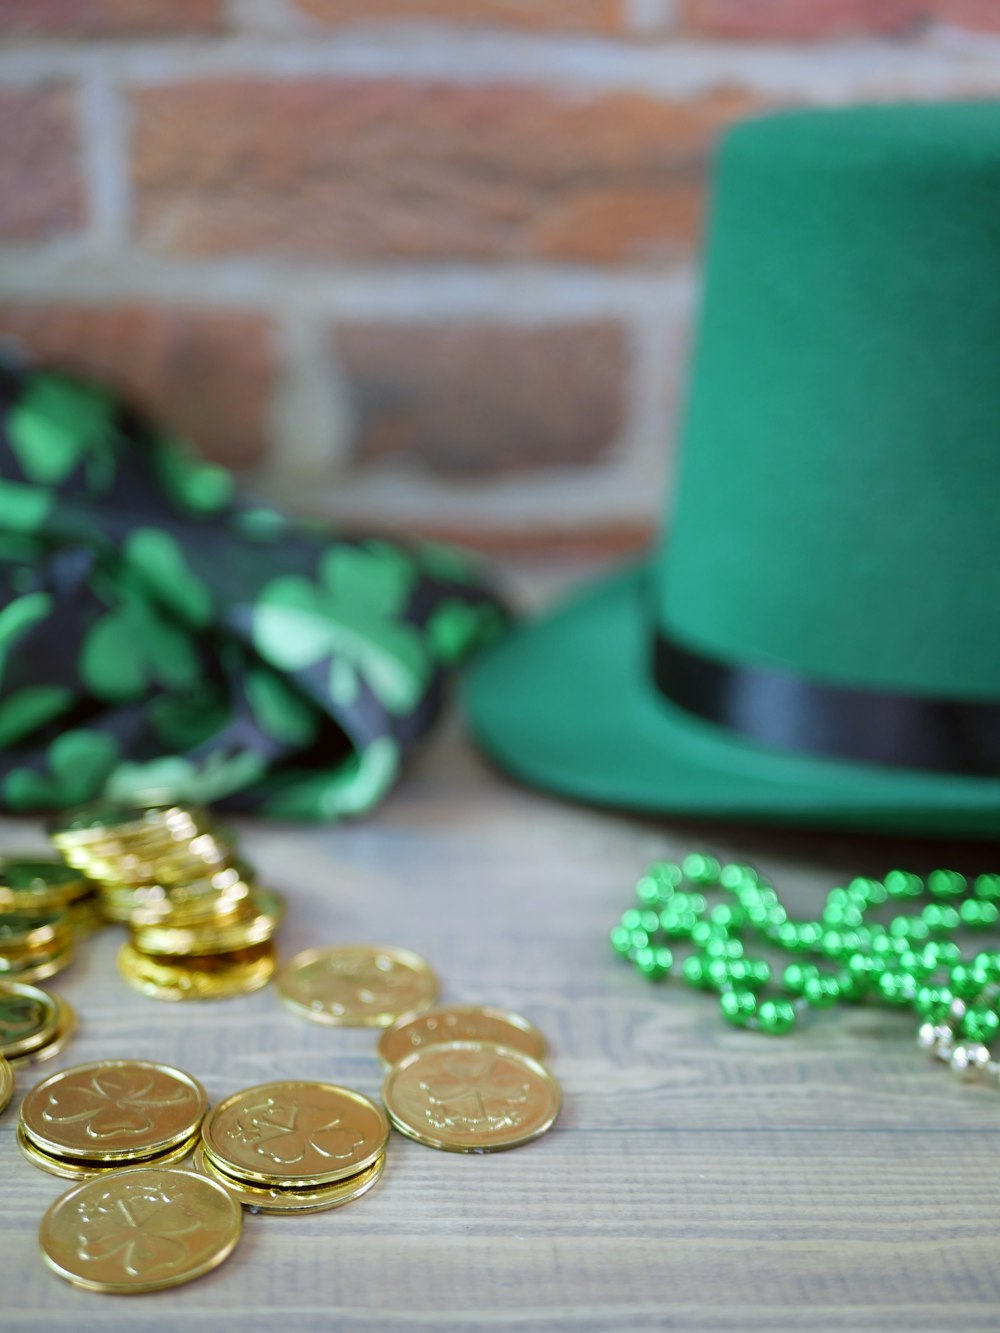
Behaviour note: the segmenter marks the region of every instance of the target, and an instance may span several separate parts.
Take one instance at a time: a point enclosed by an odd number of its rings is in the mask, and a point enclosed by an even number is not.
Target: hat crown
[[[661,629],[690,647],[739,664],[785,668],[829,683],[963,699],[997,699],[1000,689],[1000,108],[980,103],[791,113],[743,124],[722,145],[707,252],[707,277],[683,442],[674,521],[661,557],[658,612]]]

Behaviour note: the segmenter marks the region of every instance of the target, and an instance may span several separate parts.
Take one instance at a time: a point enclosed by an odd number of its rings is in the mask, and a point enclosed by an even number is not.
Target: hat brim
[[[747,822],[986,838],[1000,833],[1000,780],[865,765],[765,748],[670,704],[655,688],[650,669],[649,565],[617,572],[578,593],[555,612],[519,628],[483,655],[471,670],[466,688],[467,712],[475,738],[497,763],[525,783],[584,800],[637,810]]]

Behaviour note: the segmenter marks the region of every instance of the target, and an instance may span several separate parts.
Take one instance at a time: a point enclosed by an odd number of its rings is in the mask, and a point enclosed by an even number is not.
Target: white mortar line
[[[0,296],[44,301],[75,300],[85,304],[110,305],[124,299],[150,299],[167,304],[218,309],[295,309],[303,317],[365,321],[437,324],[450,319],[502,320],[525,324],[627,316],[636,310],[676,301],[690,285],[690,267],[687,263],[665,270],[625,270],[556,265],[524,266],[429,265],[343,268],[336,265],[289,265],[261,260],[172,261],[124,251],[108,258],[80,255],[79,250],[0,248]]]
[[[128,165],[125,118],[127,111],[120,93],[108,77],[104,61],[91,62],[82,75],[79,90],[80,126],[82,141],[81,168],[87,191],[89,210],[88,240],[95,250],[113,253],[128,242],[131,195]]]
[[[958,42],[953,29],[932,29],[918,40],[842,40],[816,46],[682,41],[644,44],[562,35],[527,35],[496,32],[461,32],[445,27],[396,27],[278,39],[273,35],[242,35],[230,38],[78,45],[60,42],[19,44],[0,51],[0,84],[30,84],[59,77],[74,78],[98,50],[115,80],[127,86],[152,86],[205,79],[255,78],[296,80],[304,78],[435,80],[450,85],[480,87],[498,83],[539,85],[569,94],[642,93],[667,99],[688,99],[722,88],[741,88],[764,95],[834,104],[866,97],[933,97],[1000,91],[1000,39],[979,35],[971,42]]]
[[[348,451],[355,429],[346,382],[330,354],[328,330],[292,307],[276,316],[276,336],[281,367],[271,405],[269,438],[271,445],[260,475],[265,479],[278,470],[293,481],[306,482],[315,479],[328,484],[331,477],[348,462]]]

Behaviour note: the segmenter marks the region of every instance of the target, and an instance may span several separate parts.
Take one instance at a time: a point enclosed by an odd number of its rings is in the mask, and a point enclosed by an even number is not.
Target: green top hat
[[[1000,118],[996,105],[952,104],[782,114],[740,125],[723,142],[707,254],[707,280],[685,428],[677,502],[668,540],[646,562],[585,591],[557,613],[506,638],[473,672],[468,699],[475,734],[500,764],[530,783],[587,799],[650,810],[771,822],[979,836],[1000,833]]]

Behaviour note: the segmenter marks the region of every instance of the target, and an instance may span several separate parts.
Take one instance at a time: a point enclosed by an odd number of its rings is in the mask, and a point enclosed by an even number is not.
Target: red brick
[[[866,33],[900,35],[922,28],[936,21],[979,30],[1000,30],[1000,7],[995,0],[686,0],[686,25],[707,35],[725,38],[749,38],[779,40],[802,40],[848,36]]]
[[[754,108],[747,96],[722,92],[689,102],[671,103],[636,94],[560,96],[546,89],[504,86],[469,88],[408,82],[314,81],[289,84],[245,81],[194,84],[138,92],[133,142],[138,228],[143,245],[167,253],[203,255],[238,252],[354,258],[560,258],[600,262],[652,259],[687,251],[696,233],[703,169],[719,129]]]
[[[355,325],[341,328],[335,335],[335,348],[346,374],[358,425],[355,453],[361,464],[401,459],[434,472],[456,476],[481,475],[590,463],[601,458],[613,445],[621,430],[626,354],[623,329],[610,322],[537,328],[480,324],[431,326]]]
[[[2,0],[0,7],[0,31],[11,33],[93,36],[215,31],[223,27],[223,0]]]
[[[115,383],[156,419],[187,436],[206,456],[234,465],[252,464],[265,449],[266,414],[276,363],[268,321],[258,315],[193,311],[163,306],[122,305],[110,308],[69,305],[35,305],[0,299],[0,336],[13,335],[42,363],[66,367]]]
[[[77,128],[71,95],[66,89],[52,88],[24,91],[0,90],[0,239],[15,241],[42,239],[78,229],[84,221],[83,191],[77,167]]]
[[[483,0],[470,4],[468,0],[293,0],[301,12],[333,26],[365,22],[429,20],[457,24],[539,30],[608,33],[620,31],[624,25],[623,0]]]

